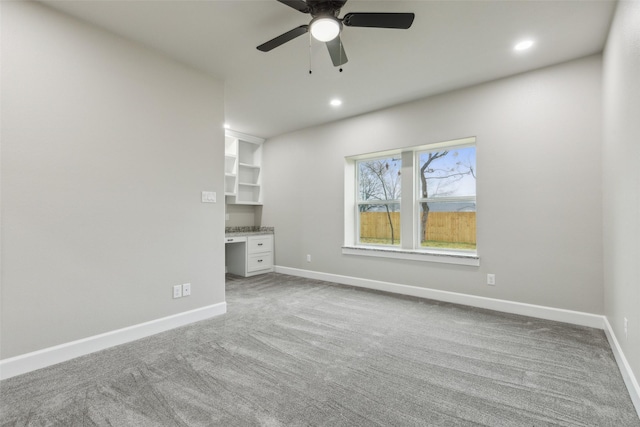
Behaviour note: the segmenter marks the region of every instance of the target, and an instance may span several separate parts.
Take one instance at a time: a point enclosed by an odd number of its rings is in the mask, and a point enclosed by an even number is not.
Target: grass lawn
[[[452,242],[428,241],[423,241],[421,244],[422,247],[443,248],[450,249],[454,249],[475,250],[476,248],[476,243]]]
[[[476,244],[474,243],[447,242],[435,241],[423,241],[421,244],[422,247],[438,248],[443,249],[451,249],[474,250],[476,249]],[[369,238],[361,238],[359,243],[366,244],[382,245],[386,245],[397,247],[401,246],[399,240],[396,240],[393,245],[391,245],[391,239]]]
[[[391,245],[391,239],[375,238],[362,238],[362,236],[360,239],[360,243],[363,244],[386,245]],[[396,246],[399,247],[400,245],[399,238],[398,240],[397,238],[392,246]]]

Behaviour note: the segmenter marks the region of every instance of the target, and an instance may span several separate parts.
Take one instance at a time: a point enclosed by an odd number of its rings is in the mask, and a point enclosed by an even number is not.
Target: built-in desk
[[[227,272],[237,275],[247,277],[274,271],[274,239],[273,228],[264,230],[261,228],[257,230],[246,230],[226,231],[225,236],[225,263]]]

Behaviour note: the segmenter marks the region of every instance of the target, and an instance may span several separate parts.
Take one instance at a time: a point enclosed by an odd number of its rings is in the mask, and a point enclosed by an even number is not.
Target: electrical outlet
[[[624,319],[624,329],[625,339],[629,338],[628,337],[628,320],[625,316]]]
[[[307,254],[306,258],[307,262],[311,262],[311,255],[309,254]]]
[[[182,286],[180,285],[174,285],[173,288],[173,299],[182,297]]]
[[[189,296],[191,293],[191,285],[190,283],[186,283],[182,285],[182,296]]]
[[[491,285],[494,286],[495,284],[495,274],[487,274],[487,285]]]

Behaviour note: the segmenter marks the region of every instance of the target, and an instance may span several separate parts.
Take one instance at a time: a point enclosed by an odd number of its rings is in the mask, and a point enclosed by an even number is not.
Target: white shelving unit
[[[237,192],[238,158],[238,139],[225,135],[225,196],[235,196]]]
[[[263,139],[233,131],[227,130],[225,134],[225,194],[227,203],[234,204],[261,205],[263,200],[261,187],[262,179],[262,149]]]

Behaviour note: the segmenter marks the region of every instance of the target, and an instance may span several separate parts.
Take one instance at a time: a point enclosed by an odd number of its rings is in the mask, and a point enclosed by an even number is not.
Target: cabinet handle
[[[256,261],[260,263],[264,261],[262,259],[258,259],[260,260],[258,260]]]
[[[262,246],[264,244],[262,243],[258,243],[258,246]]]

